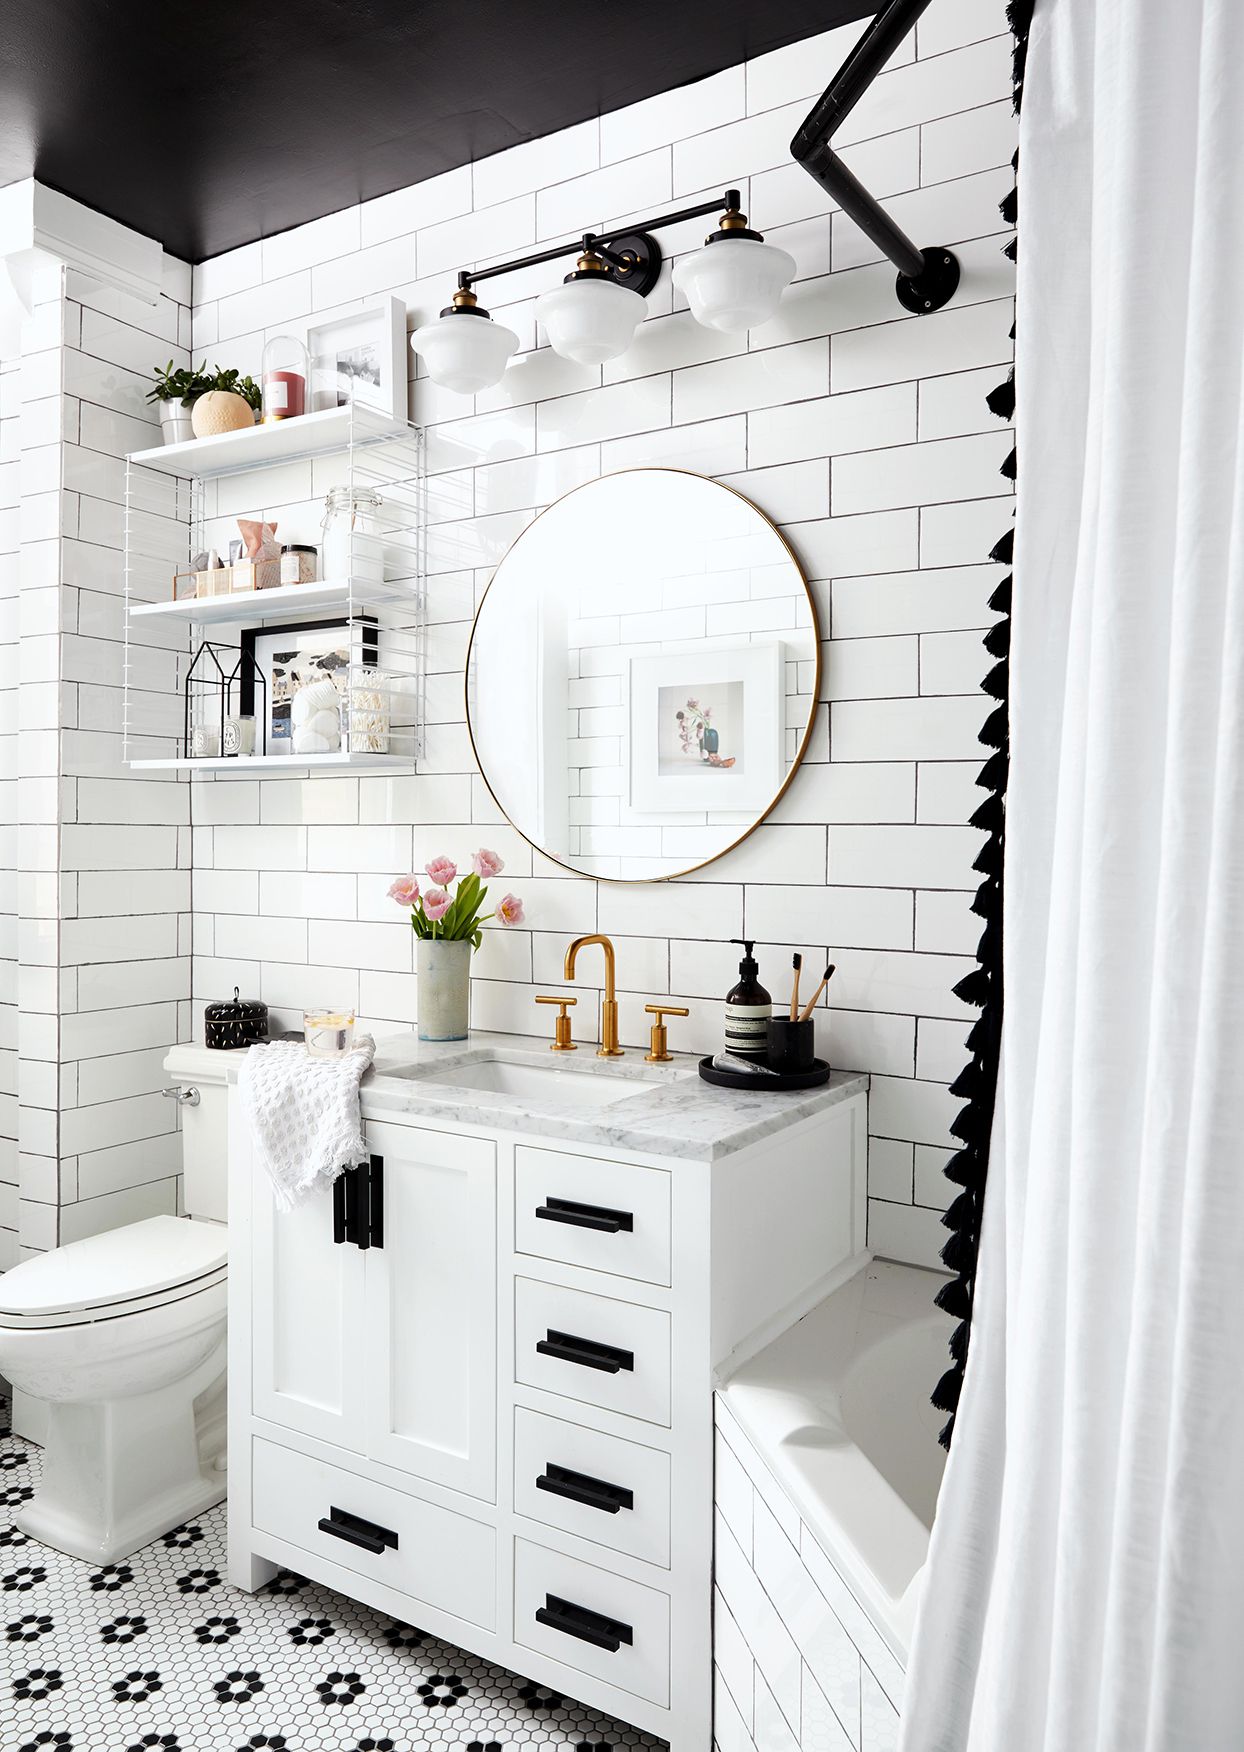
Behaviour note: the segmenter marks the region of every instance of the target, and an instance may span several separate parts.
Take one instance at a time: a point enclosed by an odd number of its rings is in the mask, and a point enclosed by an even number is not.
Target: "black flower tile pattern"
[[[7,1406],[0,1405],[0,1724],[0,1745],[15,1752],[631,1752],[662,1747],[662,1742],[351,1600],[298,1576],[283,1574],[254,1596],[233,1589],[227,1582],[224,1505],[115,1565],[93,1566],[53,1552],[16,1532],[9,1518],[37,1485],[41,1452],[7,1433]]]

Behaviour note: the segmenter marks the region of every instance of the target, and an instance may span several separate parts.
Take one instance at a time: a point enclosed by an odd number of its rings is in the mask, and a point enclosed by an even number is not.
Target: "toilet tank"
[[[229,1081],[244,1053],[209,1049],[200,1045],[186,1044],[173,1047],[163,1063],[171,1085],[198,1092],[198,1103],[183,1100],[180,1105],[183,1146],[184,1206],[189,1216],[223,1222],[227,1221],[227,1153]]]

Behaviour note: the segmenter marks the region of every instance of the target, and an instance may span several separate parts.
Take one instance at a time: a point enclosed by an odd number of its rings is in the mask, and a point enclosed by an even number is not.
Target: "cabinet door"
[[[494,1500],[496,1431],[495,1144],[403,1125],[375,1124],[367,1127],[369,1146],[383,1164],[383,1241],[366,1253],[366,1343],[361,1361],[366,1378],[366,1451],[373,1459],[476,1497]]]
[[[359,1363],[364,1343],[363,1273],[365,1256],[352,1244],[334,1238],[342,1229],[334,1220],[334,1192],[318,1192],[288,1212],[277,1212],[265,1179],[256,1173],[252,1193],[253,1407],[255,1414],[285,1427],[359,1452],[363,1439],[364,1392]]]

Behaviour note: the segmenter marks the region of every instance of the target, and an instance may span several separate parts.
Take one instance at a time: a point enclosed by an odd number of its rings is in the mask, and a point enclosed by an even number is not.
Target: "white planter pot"
[[[418,1035],[421,1040],[442,1041],[467,1039],[469,1032],[471,942],[467,940],[421,939],[417,939],[417,979]]]
[[[179,400],[165,400],[158,403],[162,443],[168,445],[191,441],[195,436],[192,423],[193,403],[189,408]]]

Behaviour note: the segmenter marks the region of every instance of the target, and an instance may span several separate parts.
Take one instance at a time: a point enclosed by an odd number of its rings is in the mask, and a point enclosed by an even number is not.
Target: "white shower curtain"
[[[1244,852],[1244,0],[1037,0],[1021,123],[1017,401],[1019,488],[1011,675],[1012,760],[1007,819],[1003,1066],[967,1380],[934,1534],[904,1709],[903,1752],[1240,1752],[1244,1742]]]

